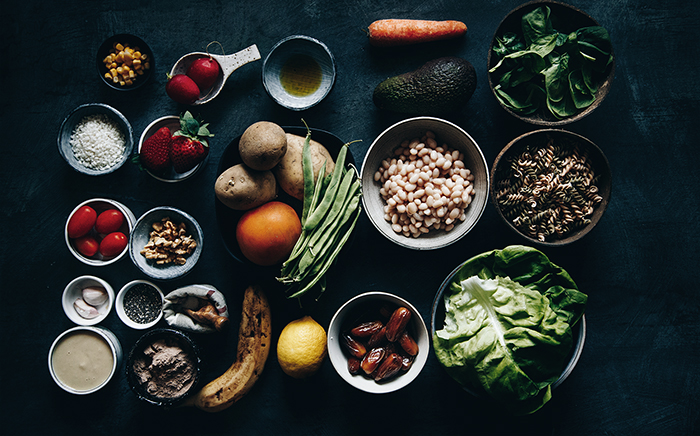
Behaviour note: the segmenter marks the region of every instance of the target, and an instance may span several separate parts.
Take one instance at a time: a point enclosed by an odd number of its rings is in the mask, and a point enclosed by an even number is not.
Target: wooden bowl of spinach
[[[567,4],[550,1],[533,1],[517,7],[504,18],[495,32],[488,54],[488,79],[490,88],[500,105],[508,112],[517,118],[528,123],[551,127],[564,125],[578,120],[588,115],[600,105],[611,87],[615,68],[613,49],[608,32],[586,13]]]

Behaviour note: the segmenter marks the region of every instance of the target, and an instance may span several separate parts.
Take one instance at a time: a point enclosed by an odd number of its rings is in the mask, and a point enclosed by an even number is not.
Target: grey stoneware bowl
[[[112,107],[101,103],[90,103],[81,105],[71,111],[61,124],[57,141],[59,152],[65,161],[76,171],[80,173],[92,176],[98,176],[108,174],[113,172],[120,168],[129,158],[133,150],[134,144],[132,127],[128,120],[118,111]],[[90,168],[79,161],[76,157],[70,142],[76,126],[80,124],[83,119],[93,115],[104,115],[118,127],[125,140],[124,148],[120,158],[115,164],[107,168],[101,169]]]
[[[96,55],[96,64],[98,73],[104,84],[113,89],[120,91],[129,91],[137,89],[144,85],[151,77],[154,73],[155,69],[155,59],[151,50],[147,43],[143,39],[131,34],[116,34],[105,40],[98,49]],[[146,55],[146,59],[142,60],[142,64],[148,63],[149,69],[143,68],[143,74],[137,74],[131,85],[121,85],[110,80],[105,77],[108,70],[104,62],[105,57],[109,55],[116,43],[127,45],[131,48],[138,51],[142,54]]]
[[[272,99],[283,107],[296,111],[301,111],[313,107],[326,97],[334,85],[336,73],[335,60],[333,55],[324,43],[312,37],[301,35],[292,35],[281,40],[272,48],[263,62],[262,79],[265,90]],[[296,60],[302,61],[320,69],[320,83],[315,90],[297,95],[288,91],[283,85],[281,78],[288,63]]]
[[[559,378],[552,384],[552,388],[556,388],[562,384],[571,374],[576,366],[582,354],[587,332],[587,325],[585,315],[582,315],[579,321],[572,327],[573,345],[566,364]],[[447,276],[440,286],[432,304],[430,326],[430,337],[434,339],[436,331],[444,328],[445,313],[444,294],[449,287],[455,276],[462,267],[460,264]],[[488,395],[481,386],[461,386],[465,391],[474,396],[486,398]]]
[[[171,207],[164,206],[154,208],[143,214],[136,222],[129,241],[129,254],[136,267],[149,277],[158,280],[171,280],[184,276],[194,268],[201,254],[203,246],[203,232],[197,221],[189,214],[181,210]],[[140,252],[149,241],[153,224],[160,221],[165,217],[169,218],[174,224],[185,223],[186,227],[186,234],[192,236],[197,245],[193,253],[186,257],[186,262],[181,265],[171,263],[158,265],[153,259],[147,259]]]
[[[581,28],[600,25],[597,21],[585,12],[571,5],[555,1],[533,1],[522,4],[509,12],[499,25],[492,39],[487,58],[487,71],[498,65],[499,59],[493,50],[498,38],[502,37],[506,33],[514,33],[522,36],[521,20],[523,16],[541,6],[546,6],[550,8],[554,28],[559,32],[568,34]],[[517,113],[497,100],[503,109],[516,118],[527,123],[550,127],[560,126],[580,120],[590,114],[603,102],[611,87],[615,72],[615,56],[611,47],[612,62],[602,74],[594,78],[598,88],[595,94],[596,99],[590,106],[569,117],[558,119],[547,110],[541,109],[532,114],[526,115]],[[495,79],[491,73],[487,75],[490,90],[495,97]]]
[[[477,224],[487,205],[489,193],[489,172],[485,158],[479,146],[469,134],[457,125],[443,119],[431,117],[417,117],[399,121],[380,134],[369,147],[361,168],[362,198],[363,207],[373,225],[386,238],[403,247],[418,250],[432,250],[449,246],[467,235]],[[404,141],[422,137],[428,130],[436,135],[438,145],[447,144],[450,148],[458,150],[464,154],[464,163],[474,177],[472,184],[474,192],[471,202],[465,210],[466,217],[464,221],[457,220],[453,229],[449,231],[433,230],[416,238],[397,233],[392,228],[392,224],[385,219],[384,208],[386,204],[380,194],[381,184],[373,178],[384,160],[394,156],[394,151]]]
[[[149,331],[139,338],[130,351],[126,363],[126,373],[127,383],[138,399],[150,404],[167,409],[178,405],[197,389],[199,383],[201,368],[201,360],[199,348],[189,335],[179,330],[164,328],[158,328]],[[176,397],[159,397],[148,392],[144,385],[139,381],[138,376],[134,370],[134,364],[137,358],[143,354],[143,349],[159,339],[163,339],[170,340],[176,343],[192,358],[192,362],[194,366],[194,380],[190,387],[180,395]]]

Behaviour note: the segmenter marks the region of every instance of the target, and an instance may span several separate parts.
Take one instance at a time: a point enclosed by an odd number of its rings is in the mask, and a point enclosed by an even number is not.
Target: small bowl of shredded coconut
[[[72,111],[62,123],[58,138],[58,145],[60,154],[72,168],[81,173],[94,176],[108,174],[121,167],[129,158],[132,152],[134,144],[132,127],[126,118],[115,109],[105,104],[95,103],[81,105]]]

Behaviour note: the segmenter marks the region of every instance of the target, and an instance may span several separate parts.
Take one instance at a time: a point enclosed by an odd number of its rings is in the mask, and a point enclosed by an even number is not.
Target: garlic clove
[[[106,302],[108,298],[108,295],[105,289],[99,286],[91,286],[83,289],[82,292],[82,297],[84,302],[94,307],[98,306]]]
[[[77,313],[83,318],[88,319],[92,319],[100,315],[96,308],[86,303],[81,297],[75,300],[73,306]]]

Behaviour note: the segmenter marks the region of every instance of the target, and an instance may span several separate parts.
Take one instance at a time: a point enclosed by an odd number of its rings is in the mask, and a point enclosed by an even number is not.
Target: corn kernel
[[[130,70],[128,75],[130,76],[128,77],[132,79],[136,77],[136,73],[132,70]]]
[[[118,75],[117,69],[116,68],[112,68],[111,70],[110,68],[110,72],[113,77]]]
[[[117,43],[114,47],[115,48],[119,51],[120,51],[124,50],[124,46],[120,43]]]
[[[113,75],[112,82],[115,84],[119,83],[119,77],[115,75],[114,77]]]
[[[121,80],[120,80],[117,82],[121,85],[119,86],[123,86],[125,85],[125,81]]]
[[[138,75],[143,75],[144,73],[143,69],[138,69],[137,72]]]
[[[104,78],[108,80],[111,80],[112,77],[110,73],[108,72],[104,74]]]
[[[134,82],[130,79],[126,79],[124,83],[127,85],[132,85],[133,83]]]
[[[142,55],[143,54],[139,51],[134,51],[133,55],[132,53],[134,59],[141,59]]]
[[[150,69],[150,64],[151,63],[147,62],[143,65],[145,69]]]
[[[148,55],[146,53],[142,53],[141,56],[142,61],[144,61],[148,59]]]
[[[124,70],[122,66],[120,66],[116,68],[117,73],[121,75],[122,74]]]
[[[132,62],[132,66],[135,68],[140,68],[142,64],[141,60],[137,58],[135,58]]]

